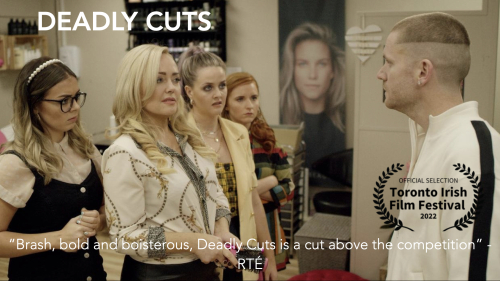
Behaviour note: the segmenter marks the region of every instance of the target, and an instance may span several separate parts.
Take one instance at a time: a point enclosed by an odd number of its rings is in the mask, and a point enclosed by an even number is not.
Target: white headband
[[[43,63],[43,64],[36,68],[36,69],[29,77],[27,83],[29,85],[33,78],[40,72],[45,68],[50,65],[59,62],[59,63],[63,63],[61,60],[57,59],[54,59],[47,61]]]

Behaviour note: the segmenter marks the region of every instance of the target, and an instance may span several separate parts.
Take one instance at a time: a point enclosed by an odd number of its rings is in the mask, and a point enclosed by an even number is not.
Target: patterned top
[[[255,172],[258,180],[272,175],[276,176],[278,181],[278,185],[269,190],[274,201],[272,202],[265,202],[266,213],[281,206],[293,198],[294,185],[291,179],[291,173],[290,166],[287,159],[287,155],[277,143],[270,155],[266,152],[260,143],[255,140],[250,136],[251,145],[255,166]]]
[[[231,213],[231,217],[234,217],[238,215],[238,204],[237,191],[236,176],[233,163],[216,163],[217,179],[218,177],[219,183],[223,189],[224,193],[228,199]]]
[[[267,221],[272,242],[276,244],[275,253],[275,259],[278,271],[285,269],[289,259],[288,253],[282,245],[286,242],[285,234],[281,226],[280,211],[280,206],[293,199],[294,193],[294,185],[291,179],[291,171],[290,166],[287,160],[287,155],[277,143],[271,154],[267,154],[260,143],[251,137],[251,146],[255,164],[255,172],[258,179],[262,179],[274,175],[278,180],[278,185],[269,190],[274,201],[268,202],[262,199],[265,208]]]
[[[159,143],[160,151],[166,155],[167,166],[177,171],[166,174],[159,173],[155,163],[148,159],[145,153],[129,135],[122,135],[104,152],[102,169],[104,181],[107,221],[112,242],[117,242],[117,251],[129,255],[137,261],[153,264],[176,264],[189,262],[197,259],[196,255],[188,251],[167,255],[165,251],[174,246],[167,244],[165,233],[197,233],[212,234],[216,220],[224,217],[229,220],[228,201],[218,183],[213,162],[208,159],[202,157],[186,142],[181,142],[182,136],[177,136],[182,155]],[[184,245],[174,245],[188,250]],[[157,248],[153,245],[162,245]]]

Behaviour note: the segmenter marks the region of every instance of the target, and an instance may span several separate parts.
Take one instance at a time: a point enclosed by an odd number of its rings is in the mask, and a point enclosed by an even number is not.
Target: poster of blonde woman
[[[318,0],[305,2],[297,0],[281,0],[279,4],[280,16],[280,40],[281,54],[280,77],[280,123],[294,125],[304,122],[305,126],[303,138],[306,144],[306,164],[310,171],[310,184],[323,185],[327,178],[321,175],[312,168],[313,164],[324,157],[345,149],[345,57],[343,49],[344,43],[344,1],[332,1]]]

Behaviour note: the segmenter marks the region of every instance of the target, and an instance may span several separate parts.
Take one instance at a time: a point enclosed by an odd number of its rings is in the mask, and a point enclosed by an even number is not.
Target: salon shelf
[[[293,245],[295,241],[295,233],[299,230],[302,225],[304,218],[303,214],[307,214],[307,213],[304,195],[308,189],[306,177],[305,158],[306,151],[305,149],[305,145],[300,145],[301,148],[292,152],[287,152],[289,161],[291,165],[291,169],[294,185],[295,183],[294,198],[281,207],[281,224],[285,234],[285,237],[290,246],[288,251],[291,258],[294,253]]]
[[[192,45],[199,45],[218,55],[225,61],[227,52],[226,47],[226,0],[201,0],[179,1],[167,1],[131,3],[127,0],[124,0],[127,13],[129,15],[136,11],[140,13],[132,21],[133,30],[129,31],[128,46],[128,50],[138,45],[151,43],[169,47],[171,49],[178,49]],[[157,24],[165,21],[164,13],[169,11],[169,22],[177,22],[177,12],[196,11],[205,11],[204,4],[208,3],[210,15],[203,18],[211,22],[212,29],[205,31],[200,31],[194,25],[198,18],[197,16],[192,17],[191,31],[186,30],[187,20],[188,16],[181,16],[180,20],[182,30],[174,31],[158,31],[142,30],[146,23],[147,15],[153,11],[160,11],[164,16],[155,16],[150,21]],[[180,52],[172,52],[176,60],[180,56]],[[205,27],[205,23],[201,23],[201,26]]]
[[[8,69],[7,54],[7,36],[3,35],[0,35],[0,59],[2,62],[0,68],[0,70],[6,70]]]
[[[15,52],[14,48],[21,45],[30,44],[35,49],[39,49],[42,56],[48,56],[48,46],[47,37],[43,35],[0,35],[0,58],[4,62],[0,70],[17,70],[21,69],[25,65],[22,63],[16,63]]]

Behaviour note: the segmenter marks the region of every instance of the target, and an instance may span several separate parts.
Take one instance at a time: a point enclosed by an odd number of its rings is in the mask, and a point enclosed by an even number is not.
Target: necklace
[[[218,154],[222,146],[222,143],[218,142],[218,138],[216,141],[220,144],[219,145],[217,149],[218,150],[214,150],[212,147],[212,151],[213,149],[217,155]]]
[[[205,136],[203,136],[204,141],[206,145],[216,153],[218,153],[220,150],[222,146],[222,142],[219,142],[219,139],[215,137],[211,139],[215,139],[215,142],[219,144],[218,145],[217,149],[214,149],[211,145],[210,146],[207,142],[205,138]],[[211,138],[211,137],[206,136],[209,138]]]
[[[199,130],[202,132],[202,135],[215,140],[215,142],[219,143],[220,140],[219,139],[217,135],[216,135],[219,130],[218,126],[214,131],[211,131],[207,132]]]
[[[220,150],[222,146],[222,142],[220,142],[220,140],[217,134],[219,131],[219,127],[217,124],[215,130],[206,132],[206,131],[201,130],[201,129],[198,123],[196,123],[196,124],[200,131],[202,135],[202,137],[206,145],[211,149],[212,149],[217,155]],[[210,145],[208,143],[206,139],[208,139],[206,138],[214,140],[218,145],[217,149],[215,149]]]

